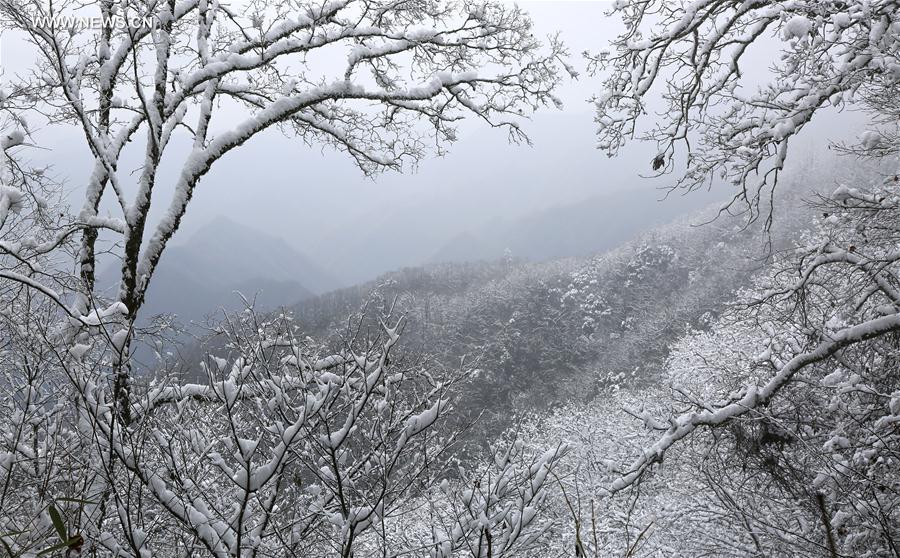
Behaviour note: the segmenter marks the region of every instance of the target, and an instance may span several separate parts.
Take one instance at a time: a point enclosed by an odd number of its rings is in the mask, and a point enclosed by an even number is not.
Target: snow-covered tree
[[[603,90],[594,98],[600,148],[614,156],[625,143],[636,136],[657,143],[658,151],[650,166],[660,173],[683,169],[678,185],[690,189],[721,178],[737,187],[731,207],[748,211],[751,218],[759,217],[761,209],[769,219],[767,193],[774,188],[788,156],[788,144],[817,114],[847,107],[867,111],[873,124],[857,144],[841,147],[859,155],[882,156],[897,153],[900,146],[896,93],[900,70],[900,10],[895,0],[845,1],[771,0],[746,2],[740,0],[622,0],[615,3],[612,11],[622,17],[625,29],[608,50],[590,55],[592,69],[604,77]],[[770,64],[771,72],[759,82],[759,72],[748,71],[763,55],[757,52],[760,43],[780,44],[780,56]],[[657,95],[666,102],[662,111],[651,108]]]
[[[11,303],[23,287],[36,289],[35,294],[47,295],[57,304],[63,304],[54,289],[58,287],[71,288],[68,274],[61,273],[58,264],[71,248],[71,241],[85,226],[69,219],[63,200],[62,186],[52,178],[52,168],[33,166],[25,155],[30,147],[27,136],[28,126],[21,113],[23,103],[33,107],[33,102],[20,95],[14,96],[0,90],[0,189],[0,276],[4,281],[0,288],[0,297],[8,296],[4,302]]]
[[[658,434],[610,486],[614,493],[630,487],[688,439],[704,449],[699,459],[711,492],[719,495],[722,508],[732,519],[730,525],[751,535],[756,554],[887,556],[896,550],[896,532],[900,519],[900,486],[897,424],[900,383],[897,373],[897,335],[900,329],[897,239],[900,194],[895,176],[866,189],[841,186],[819,202],[815,229],[801,238],[796,248],[780,255],[751,289],[740,292],[732,310],[708,332],[689,336],[676,348],[668,369],[674,391],[673,404],[647,424]]]
[[[403,169],[454,140],[456,123],[467,115],[507,131],[514,142],[527,139],[518,122],[523,114],[556,100],[553,95],[561,46],[553,42],[546,49],[534,38],[527,14],[512,5],[464,2],[342,0],[331,2],[249,2],[239,7],[201,0],[158,2],[46,3],[28,0],[4,0],[0,5],[3,24],[28,40],[39,57],[27,80],[12,84],[13,93],[26,95],[37,103],[34,112],[56,125],[69,124],[78,128],[93,158],[93,169],[85,184],[78,220],[87,224],[78,255],[80,284],[72,312],[85,315],[95,303],[95,275],[98,229],[104,228],[122,245],[119,290],[113,302],[121,303],[126,315],[120,335],[122,356],[116,397],[122,416],[128,419],[128,357],[134,322],[165,248],[177,230],[198,185],[216,162],[261,132],[275,127],[309,145],[330,146],[349,154],[364,173]],[[171,164],[178,169],[169,200],[159,199],[160,170]],[[143,153],[137,173],[119,165],[125,151]],[[148,222],[151,206],[162,204],[166,209],[158,222]],[[101,199],[111,199],[114,215],[99,217]]]
[[[488,2],[363,0],[248,2],[236,5],[204,0],[53,2],[1,0],[0,24],[36,54],[35,64],[19,77],[8,76],[0,100],[3,113],[0,160],[0,289],[2,320],[0,359],[3,423],[0,453],[0,543],[14,555],[46,550],[107,552],[129,556],[190,554],[201,549],[220,556],[333,552],[345,556],[398,543],[377,535],[415,516],[409,501],[428,490],[444,469],[453,431],[437,428],[450,406],[449,389],[470,372],[436,376],[426,363],[394,355],[401,326],[383,319],[373,335],[346,335],[341,346],[319,358],[320,348],[282,320],[268,321],[251,312],[227,323],[220,333],[230,340],[223,354],[207,359],[208,382],[186,383],[180,371],[193,363],[165,362],[172,369],[137,371],[131,349],[142,332],[135,327],[152,278],[201,181],[217,162],[259,134],[273,128],[298,139],[298,147],[323,146],[346,152],[365,175],[411,167],[429,154],[445,152],[461,119],[470,118],[508,133],[512,141],[528,141],[520,123],[533,109],[554,104],[561,44],[536,40],[528,16],[516,6]],[[481,535],[497,542],[474,555],[508,555],[540,534],[533,512],[558,453],[531,458],[514,452],[505,463],[496,462],[485,498],[470,500],[461,511],[417,544],[440,555],[457,554]],[[73,126],[91,154],[91,174],[80,179],[76,214],[68,219],[59,190],[43,169],[28,168],[29,129]],[[109,248],[121,262],[117,294],[104,299],[95,280],[98,255]],[[449,476],[448,500],[465,477],[458,471]],[[136,171],[123,162],[139,153]],[[151,221],[151,208],[161,208],[159,220]]]
[[[289,315],[264,318],[250,308],[217,327],[221,350],[205,359],[206,382],[186,383],[175,370],[134,382],[131,422],[125,426],[115,412],[105,374],[116,357],[113,344],[105,352],[79,345],[67,355],[59,354],[52,343],[34,344],[14,353],[4,352],[3,406],[10,406],[9,423],[3,425],[2,497],[4,502],[1,541],[14,555],[33,554],[52,547],[128,556],[177,556],[201,552],[216,556],[275,555],[287,554],[351,556],[389,553],[443,556],[510,556],[539,544],[548,526],[537,515],[564,447],[534,454],[515,444],[494,456],[489,466],[474,470],[450,467],[459,430],[445,426],[454,403],[454,385],[472,373],[469,368],[447,369],[399,346],[404,320],[381,315],[377,329],[366,328],[361,317],[354,318],[333,350],[303,336]]]
[[[709,487],[752,539],[752,554],[889,555],[896,553],[897,477],[886,469],[896,462],[893,425],[896,414],[895,338],[900,328],[896,243],[897,180],[893,170],[837,187],[819,183],[816,190],[829,192],[816,207],[821,215],[813,232],[799,239],[796,249],[780,256],[754,289],[741,293],[729,322],[718,322],[710,340],[681,374],[694,389],[679,388],[670,417],[653,419],[657,437],[611,486],[614,493],[631,486],[688,439],[708,448]],[[626,27],[609,51],[591,55],[592,69],[605,77],[604,88],[595,98],[601,148],[613,155],[634,136],[657,143],[658,153],[650,164],[655,172],[679,172],[678,186],[689,189],[722,180],[737,188],[728,208],[746,211],[750,221],[762,216],[772,225],[774,190],[787,161],[789,144],[817,114],[848,108],[863,109],[871,123],[857,143],[835,145],[836,151],[896,163],[898,140],[896,93],[900,67],[900,6],[894,1],[813,2],[785,0],[751,2],[704,0],[677,2],[625,0],[613,5]],[[764,78],[747,66],[763,44],[781,51]],[[644,127],[653,96],[662,96],[666,106]],[[747,352],[745,344],[756,339],[757,351]]]

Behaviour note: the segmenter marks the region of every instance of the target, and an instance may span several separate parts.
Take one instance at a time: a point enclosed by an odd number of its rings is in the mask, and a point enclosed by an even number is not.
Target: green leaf
[[[53,504],[48,505],[48,511],[53,525],[56,530],[60,540],[65,545],[68,538],[65,525],[59,513]]]

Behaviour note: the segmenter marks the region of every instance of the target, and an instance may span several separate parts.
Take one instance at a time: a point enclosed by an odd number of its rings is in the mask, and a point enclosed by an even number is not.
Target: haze
[[[504,132],[493,130],[474,120],[462,123],[458,141],[444,158],[427,157],[414,172],[384,174],[368,180],[346,155],[316,146],[311,147],[270,129],[215,165],[198,189],[173,244],[182,246],[211,223],[236,223],[287,243],[332,277],[332,287],[352,285],[400,267],[425,264],[446,259],[489,259],[503,253],[528,259],[582,255],[610,248],[641,230],[655,226],[677,215],[726,198],[730,193],[724,188],[695,193],[680,200],[664,199],[670,179],[646,180],[654,153],[653,146],[634,141],[614,160],[595,149],[595,124],[590,99],[599,82],[587,74],[581,52],[599,50],[618,30],[616,21],[604,16],[610,2],[561,2],[537,1],[520,3],[534,16],[536,36],[560,34],[571,52],[571,63],[581,74],[578,80],[566,80],[557,94],[565,108],[540,110],[525,127],[533,145],[510,144]],[[514,248],[508,238],[531,226],[528,221],[555,222],[565,228],[566,208],[602,207],[626,221],[588,230],[594,238],[580,239],[578,246],[566,246],[563,240],[535,253]],[[88,176],[91,159],[78,130],[56,127],[51,131],[33,130],[47,149],[34,156],[45,158],[78,196],[81,181]],[[10,35],[4,39],[3,66],[9,76],[29,66],[29,54],[22,41]],[[806,138],[823,133],[834,138],[839,130],[857,131],[853,116],[836,117],[825,122],[814,122]],[[762,76],[776,49],[763,46],[757,52],[760,64],[752,66]],[[170,184],[162,182],[153,195],[162,201],[171,196]],[[123,156],[124,166],[141,164],[141,152]],[[151,211],[151,221],[166,204],[161,201]],[[573,237],[575,233],[558,232],[561,238]],[[810,152],[826,148],[821,142]]]

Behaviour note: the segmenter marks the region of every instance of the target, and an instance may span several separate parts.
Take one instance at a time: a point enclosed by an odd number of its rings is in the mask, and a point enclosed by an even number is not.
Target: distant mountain
[[[163,255],[148,292],[143,315],[176,314],[182,322],[201,319],[221,308],[232,309],[242,305],[238,292],[249,298],[255,298],[259,309],[271,309],[281,305],[289,305],[340,286],[337,281],[306,256],[281,239],[240,224],[224,217],[218,217],[199,230],[183,244],[170,246]],[[117,269],[111,266],[101,276],[111,285],[118,276]]]
[[[455,262],[497,259],[507,254],[532,261],[542,261],[560,257],[583,256],[607,250],[630,240],[647,230],[672,220],[680,215],[697,210],[699,200],[712,201],[716,196],[699,192],[686,196],[676,193],[661,201],[664,192],[657,189],[634,189],[592,198],[574,204],[554,207],[511,221],[495,221],[476,229],[461,233],[434,253],[429,260],[433,262]]]
[[[393,269],[427,263],[431,254],[462,229],[454,212],[448,209],[438,212],[429,209],[423,204],[410,203],[398,206],[385,211],[373,211],[353,221],[352,234],[342,231],[327,237],[315,247],[311,247],[316,258],[347,284],[354,284],[370,280]]]

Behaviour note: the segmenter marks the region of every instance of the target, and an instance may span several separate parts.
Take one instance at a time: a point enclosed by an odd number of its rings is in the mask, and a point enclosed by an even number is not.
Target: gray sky
[[[311,147],[273,131],[261,135],[217,163],[198,188],[175,242],[180,242],[219,215],[284,239],[349,284],[397,267],[422,263],[456,235],[498,220],[512,220],[546,208],[569,204],[629,188],[666,185],[642,179],[654,154],[653,146],[632,143],[615,160],[608,159],[595,149],[593,113],[587,100],[599,87],[598,80],[583,73],[578,81],[566,80],[558,94],[565,104],[564,110],[546,109],[525,126],[534,146],[508,145],[505,134],[470,121],[461,126],[460,140],[446,157],[423,160],[416,173],[380,175],[375,181],[365,178],[344,154]],[[560,2],[541,0],[520,3],[533,16],[538,37],[558,32],[573,54],[572,65],[583,71],[582,51],[602,49],[618,29],[616,20],[605,17],[609,2]],[[88,172],[89,154],[74,129],[44,132],[41,140],[53,150],[41,154],[54,164],[58,175],[66,178],[77,195]],[[29,57],[18,42],[6,36],[2,56],[5,71],[14,73],[27,67]],[[166,184],[158,185],[156,208],[168,206]],[[697,196],[697,207],[709,202],[710,197]],[[758,53],[761,61],[777,51]],[[763,75],[766,64],[753,65]]]

